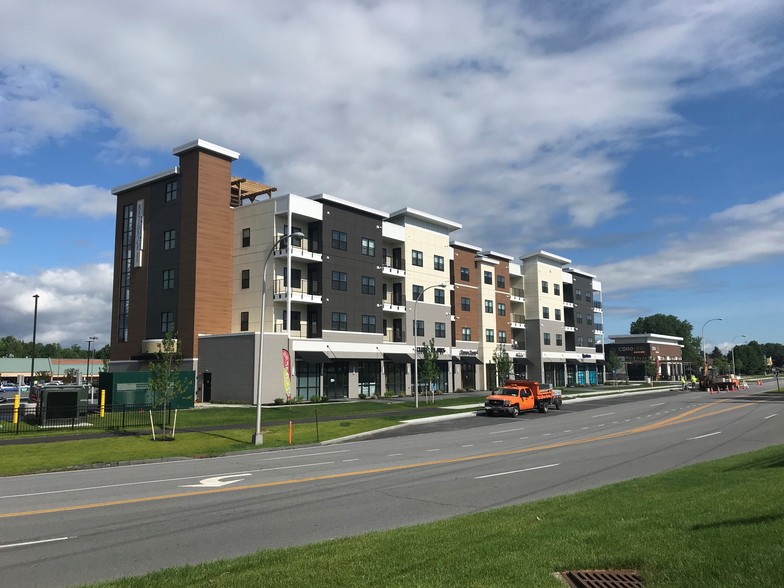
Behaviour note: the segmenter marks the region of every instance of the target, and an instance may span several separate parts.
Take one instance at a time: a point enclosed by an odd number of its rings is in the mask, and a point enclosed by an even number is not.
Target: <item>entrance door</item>
[[[203,402],[211,402],[211,372],[204,372],[202,376],[203,380],[203,384],[202,399]]]
[[[333,399],[348,398],[348,361],[332,361],[324,364],[324,383],[326,394],[329,399]]]

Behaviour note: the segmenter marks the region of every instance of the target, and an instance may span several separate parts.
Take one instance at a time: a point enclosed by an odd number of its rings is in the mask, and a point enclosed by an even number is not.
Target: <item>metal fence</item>
[[[34,433],[49,431],[66,430],[121,430],[150,427],[152,410],[152,419],[156,427],[161,427],[165,421],[167,427],[171,425],[173,413],[171,407],[164,413],[162,406],[154,406],[147,404],[131,404],[105,405],[102,417],[99,405],[64,406],[48,407],[44,413],[38,406],[21,404],[16,415],[13,403],[2,403],[0,407],[0,435],[9,434]]]

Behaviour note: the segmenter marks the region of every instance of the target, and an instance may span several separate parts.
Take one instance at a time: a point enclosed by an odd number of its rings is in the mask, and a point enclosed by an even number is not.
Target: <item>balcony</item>
[[[525,319],[524,315],[518,314],[512,314],[511,316],[510,323],[512,328],[523,329],[525,328]]]
[[[285,279],[275,279],[273,286],[273,300],[276,302],[284,302],[288,301],[290,291],[290,298],[292,302],[300,302],[310,304],[322,304],[321,286],[320,282],[313,280],[301,280],[297,283],[293,284],[290,290],[285,286]]]
[[[388,256],[383,258],[381,268],[384,275],[403,278],[405,277],[405,264],[403,259],[390,257]]]
[[[406,334],[404,329],[400,329],[388,328],[384,334],[384,342],[394,342],[401,343],[406,341]]]
[[[321,262],[322,258],[320,242],[302,237],[298,239],[294,238],[291,239],[291,253],[292,259],[302,260],[308,262]],[[286,258],[288,254],[289,241],[287,240],[282,242],[272,255],[276,258]]]
[[[595,323],[593,327],[594,330],[595,331],[593,332],[598,334],[603,332],[603,324],[601,323]]]
[[[510,298],[512,302],[524,302],[524,289],[520,288],[511,288],[510,294]]]

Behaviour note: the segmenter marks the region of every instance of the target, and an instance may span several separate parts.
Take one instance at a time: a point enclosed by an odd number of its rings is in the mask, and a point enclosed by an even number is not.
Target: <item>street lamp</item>
[[[33,340],[32,341],[32,348],[31,373],[29,390],[31,390],[34,383],[34,366],[35,362],[36,346],[37,315],[37,310],[39,294],[36,294],[32,296],[35,300],[34,311]]]
[[[88,346],[87,369],[86,368],[87,376],[87,382],[92,390],[92,382],[90,378],[90,370],[91,348],[91,344],[97,340],[98,336],[90,336],[87,341]]]
[[[261,415],[262,393],[263,365],[264,322],[265,318],[266,294],[266,277],[269,260],[276,249],[282,242],[292,238],[305,238],[304,234],[300,232],[284,235],[273,243],[266,257],[262,274],[262,290],[261,317],[259,341],[258,362],[259,366],[258,373],[256,417],[256,430],[252,437],[252,443],[255,445],[263,445],[263,436],[261,432]]]
[[[438,287],[445,288],[448,284],[442,283],[429,286],[421,290],[414,303],[414,376],[415,398],[415,408],[419,407],[418,375],[418,358],[417,335],[417,330],[418,326],[417,315],[418,302],[422,299],[424,292],[430,289]]]
[[[734,345],[732,345],[732,343],[735,339],[740,338],[746,338],[746,336],[744,335],[740,335],[733,337],[731,341],[732,363],[732,371],[733,375],[737,375],[736,370],[735,362],[734,349]]]
[[[703,368],[703,375],[707,375],[707,358],[705,349],[704,332],[705,326],[709,323],[715,321],[722,321],[724,318],[713,318],[706,321],[703,325],[701,331],[701,343],[703,350],[703,361],[704,359]]]

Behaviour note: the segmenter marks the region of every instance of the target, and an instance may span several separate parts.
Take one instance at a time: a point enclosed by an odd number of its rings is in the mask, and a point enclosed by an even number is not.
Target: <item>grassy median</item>
[[[780,446],[571,495],[420,526],[294,548],[265,551],[237,559],[160,571],[149,575],[101,584],[105,588],[145,588],[149,586],[222,588],[267,587],[493,587],[564,587],[552,574],[566,570],[607,569],[637,569],[647,588],[664,587],[779,587],[784,585],[784,507],[780,499],[784,480],[784,447]]]

